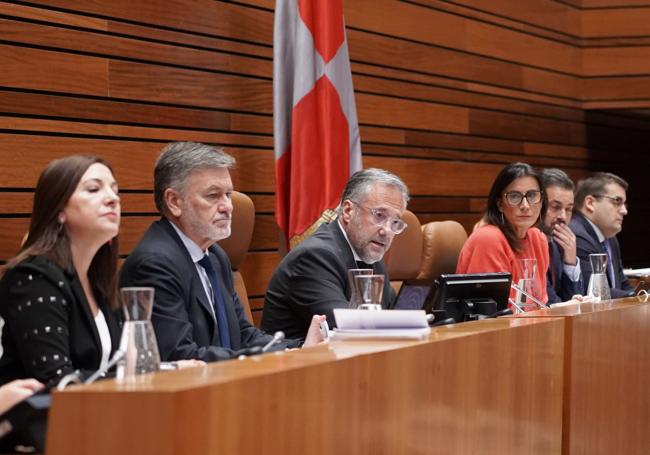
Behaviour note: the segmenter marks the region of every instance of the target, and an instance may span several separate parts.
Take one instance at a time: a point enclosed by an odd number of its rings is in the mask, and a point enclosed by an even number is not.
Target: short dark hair
[[[340,207],[345,200],[350,200],[357,203],[361,203],[361,197],[368,193],[372,185],[379,183],[397,188],[402,194],[405,206],[408,203],[409,197],[408,189],[405,183],[396,175],[386,170],[375,168],[369,168],[356,172],[350,177],[342,194]]]
[[[552,187],[559,187],[568,190],[573,191],[575,187],[574,183],[571,179],[563,170],[556,168],[548,168],[543,170],[541,174],[542,184],[542,188],[545,192],[547,188]]]
[[[511,248],[517,252],[521,252],[522,246],[521,241],[516,235],[513,229],[504,217],[499,209],[498,202],[502,197],[505,188],[518,178],[530,176],[534,178],[538,184],[541,191],[542,189],[542,182],[540,176],[533,167],[526,163],[517,162],[508,165],[501,170],[494,181],[488,197],[488,202],[486,212],[487,222],[498,227],[503,233]],[[546,199],[543,194],[540,215],[546,212]]]
[[[167,145],[161,152],[154,169],[154,198],[157,209],[163,214],[167,214],[167,205],[164,198],[165,189],[171,188],[182,193],[189,175],[196,169],[203,168],[232,168],[235,164],[235,159],[229,155],[221,148],[194,142],[174,142]]]
[[[585,200],[588,195],[601,195],[606,191],[605,187],[610,184],[617,184],[627,191],[629,185],[625,180],[615,174],[604,172],[598,172],[582,179],[578,182],[575,194],[575,209],[579,210],[583,208]]]
[[[30,256],[44,256],[62,269],[72,273],[74,268],[68,235],[59,222],[59,215],[75,191],[81,179],[90,166],[97,163],[105,165],[113,172],[111,166],[101,158],[96,156],[74,155],[51,161],[40,176],[35,189],[31,221],[27,237],[19,253],[7,263],[6,270],[11,269]],[[93,290],[98,298],[105,298],[112,308],[120,306],[117,294],[117,280],[118,236],[101,246],[93,258],[87,273]]]

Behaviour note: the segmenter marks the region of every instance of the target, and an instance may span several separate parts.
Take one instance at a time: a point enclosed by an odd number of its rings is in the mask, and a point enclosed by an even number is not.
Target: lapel
[[[598,236],[589,222],[580,212],[574,214],[575,220],[581,225],[584,230],[586,235],[585,239],[589,242],[593,251],[602,251],[602,246],[598,240]]]
[[[82,322],[92,337],[92,341],[95,349],[93,350],[96,363],[98,368],[100,361],[100,354],[102,350],[101,344],[97,327],[90,309],[90,307],[76,272],[70,277],[70,288],[76,302],[79,302],[78,308],[80,312]]]
[[[173,239],[179,259],[179,270],[183,270],[185,275],[182,279],[190,281],[190,301],[186,302],[188,306],[187,311],[190,312],[190,306],[194,304],[192,299],[196,300],[198,307],[202,310],[210,328],[210,339],[212,344],[218,344],[219,340],[216,321],[213,313],[213,309],[209,298],[207,295],[197,270],[197,266],[193,261],[187,249],[169,221],[163,217],[160,222],[167,235]]]
[[[346,298],[350,300],[351,292],[347,270],[359,268],[358,267],[353,254],[352,249],[344,235],[341,228],[338,224],[338,220],[334,220],[330,223],[322,226],[322,229],[327,230],[334,241],[337,249],[337,255],[341,258],[344,267],[343,276],[344,293]]]

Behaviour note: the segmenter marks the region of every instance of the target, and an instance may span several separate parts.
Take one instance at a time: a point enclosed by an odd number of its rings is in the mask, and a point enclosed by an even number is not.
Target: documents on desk
[[[650,275],[650,268],[639,268],[637,269],[624,269],[623,271],[626,277],[642,277]]]
[[[383,310],[379,311],[347,309],[334,309],[334,315],[338,327],[331,332],[331,340],[354,339],[379,339],[383,338],[392,339],[400,338],[421,339],[425,338],[430,332],[425,312],[421,310]]]

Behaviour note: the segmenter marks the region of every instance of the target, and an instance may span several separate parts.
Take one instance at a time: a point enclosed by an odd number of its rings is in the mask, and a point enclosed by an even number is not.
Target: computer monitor
[[[432,303],[432,310],[445,310],[447,317],[452,317],[457,323],[478,318],[478,315],[490,315],[507,308],[511,282],[511,274],[506,272],[475,274],[444,274],[440,277],[435,298]]]

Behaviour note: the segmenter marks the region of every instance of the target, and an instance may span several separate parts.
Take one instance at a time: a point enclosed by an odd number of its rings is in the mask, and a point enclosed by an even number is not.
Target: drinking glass
[[[133,382],[137,379],[137,375],[157,371],[160,367],[160,356],[154,331],[150,319],[152,311],[154,294],[154,287],[126,287],[121,289],[125,321],[120,341],[120,348],[125,354],[117,365],[117,381]]]
[[[377,310],[382,310],[381,305],[383,293],[384,275],[358,275],[354,277],[359,294],[359,302],[358,309]]]
[[[348,278],[351,291],[350,296],[349,304],[349,308],[353,308],[356,309],[359,305],[363,303],[361,301],[357,283],[355,280],[355,277],[361,275],[373,275],[373,269],[348,269]]]
[[[601,253],[599,254],[590,254],[589,257],[592,273],[589,280],[587,292],[588,297],[592,298],[593,302],[599,302],[611,299],[611,293],[606,273],[607,269],[607,254]]]

